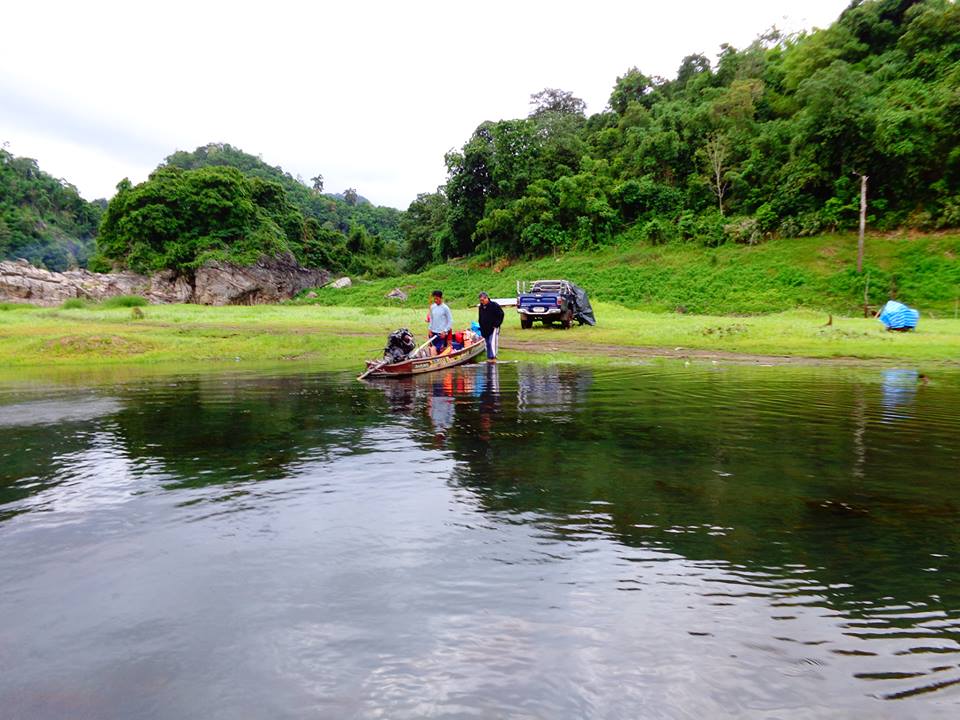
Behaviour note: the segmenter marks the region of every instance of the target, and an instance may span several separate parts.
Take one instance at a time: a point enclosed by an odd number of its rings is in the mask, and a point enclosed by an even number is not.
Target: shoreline
[[[388,334],[399,327],[409,327],[417,337],[423,335],[423,308],[273,305],[211,307],[188,305],[155,305],[141,308],[139,315],[128,308],[43,309],[19,308],[0,312],[0,367],[6,376],[28,371],[30,375],[67,368],[138,367],[161,373],[163,368],[220,368],[254,364],[297,364],[310,368],[347,371],[363,367],[364,359],[379,357]],[[828,325],[822,312],[798,310],[772,315],[742,317],[645,313],[606,303],[597,303],[599,325],[562,329],[539,326],[523,331],[509,312],[501,337],[502,358],[544,363],[559,362],[626,363],[657,359],[749,365],[842,366],[912,365],[960,367],[960,319],[923,319],[916,333],[887,333],[875,319],[834,317]],[[474,309],[453,308],[456,328],[474,318]]]

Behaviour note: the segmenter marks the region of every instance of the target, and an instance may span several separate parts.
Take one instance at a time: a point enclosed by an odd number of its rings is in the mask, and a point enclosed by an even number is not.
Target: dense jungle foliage
[[[175,152],[145,182],[133,187],[128,181],[122,181],[104,216],[98,240],[98,254],[90,266],[96,269],[120,266],[147,273],[169,268],[188,273],[212,258],[250,265],[261,256],[289,252],[304,266],[369,275],[388,275],[395,271],[400,245],[398,210],[376,207],[350,190],[343,199],[322,195],[322,176],[316,176],[312,190],[279,168],[269,166],[261,160],[225,144],[209,144],[191,153]]]
[[[79,196],[76,188],[64,180],[56,179],[40,170],[35,160],[16,156],[0,148],[0,260],[23,258],[40,267],[58,271],[85,265],[94,248],[94,239],[103,209],[107,205],[105,200],[88,202]]]
[[[348,239],[354,231],[362,236],[366,244],[374,243],[369,249],[372,254],[394,258],[402,243],[402,234],[400,230],[400,211],[394,208],[374,205],[351,187],[341,195],[323,194],[324,178],[319,174],[312,178],[309,188],[301,178],[295,178],[281,168],[268,165],[259,158],[226,144],[207,144],[190,153],[179,151],[166,158],[165,165],[187,169],[215,166],[235,167],[246,175],[276,182],[282,186],[291,202],[301,210],[305,217],[316,219],[325,229],[338,231]]]
[[[415,269],[459,255],[537,256],[561,249],[599,247],[622,234],[655,243],[686,239],[713,246],[729,241],[754,243],[770,237],[797,237],[858,226],[861,176],[868,176],[869,224],[873,229],[914,228],[927,230],[960,226],[960,5],[950,0],[854,0],[830,28],[788,37],[772,30],[742,51],[724,44],[715,65],[702,53],[686,56],[673,79],[648,76],[634,67],[616,79],[605,111],[586,118],[584,102],[563,90],[547,89],[531,97],[532,110],[527,118],[482,123],[460,149],[447,154],[448,181],[435,192],[420,194],[402,218],[409,267]]]

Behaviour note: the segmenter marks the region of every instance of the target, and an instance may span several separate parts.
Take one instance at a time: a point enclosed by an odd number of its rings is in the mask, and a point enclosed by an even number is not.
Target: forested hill
[[[80,197],[76,188],[64,180],[59,180],[40,170],[35,160],[16,156],[0,148],[0,259],[24,258],[35,265],[58,271],[85,265],[94,249],[94,240],[103,208],[107,205],[105,200],[89,202]]]
[[[866,175],[871,229],[960,227],[960,5],[950,0],[855,0],[828,29],[792,36],[769,32],[744,49],[723,45],[715,62],[699,52],[685,56],[672,80],[649,75],[633,67],[615,80],[606,110],[586,118],[584,102],[567,91],[548,89],[531,97],[532,112],[525,118],[482,123],[460,149],[447,154],[448,181],[438,192],[420,194],[403,219],[409,263],[414,269],[458,255],[537,256],[559,249],[599,247],[622,235],[657,243],[683,239],[715,246],[728,241],[754,243],[773,237],[795,237],[857,227],[862,176]]]
[[[166,158],[164,165],[186,169],[216,166],[227,166],[236,168],[246,175],[276,182],[284,188],[288,197],[306,216],[315,218],[326,227],[348,235],[353,227],[362,227],[369,235],[377,236],[387,243],[397,245],[402,241],[399,226],[400,211],[389,207],[375,206],[354,189],[350,189],[339,195],[323,194],[324,178],[319,174],[312,179],[310,188],[281,168],[269,165],[259,158],[224,143],[210,143],[191,152],[178,151]]]
[[[247,265],[264,256],[290,252],[302,265],[355,275],[382,276],[396,273],[402,244],[398,227],[400,212],[392,208],[375,207],[352,190],[342,199],[322,194],[322,176],[316,176],[310,188],[281,169],[226,144],[209,144],[189,153],[178,151],[167,158],[144,182],[135,186],[124,180],[106,209],[98,238],[98,254],[91,262],[91,269],[127,268],[146,273],[167,269],[190,273],[208,260],[222,260]]]

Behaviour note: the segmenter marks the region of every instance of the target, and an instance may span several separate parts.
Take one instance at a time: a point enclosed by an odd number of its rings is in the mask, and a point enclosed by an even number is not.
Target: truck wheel
[[[532,318],[524,314],[520,314],[520,324],[522,329],[528,329],[532,328],[533,322]]]

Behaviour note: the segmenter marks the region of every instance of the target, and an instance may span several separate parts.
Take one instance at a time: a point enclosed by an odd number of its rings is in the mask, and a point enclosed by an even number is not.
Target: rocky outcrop
[[[192,302],[211,305],[245,305],[271,303],[289,299],[306,288],[319,287],[329,281],[330,274],[323,270],[302,268],[291,254],[287,254],[273,258],[263,258],[254,265],[244,267],[217,261],[207,263],[196,272]]]
[[[193,277],[171,271],[163,271],[150,277],[128,272],[101,274],[78,269],[59,273],[37,268],[24,260],[0,262],[0,301],[23,302],[47,306],[58,305],[72,297],[98,301],[120,295],[141,295],[153,303],[191,303],[217,305],[272,303],[291,298],[302,290],[323,285],[331,277],[326,271],[302,268],[290,254],[272,258],[264,258],[252,266],[244,267],[213,260],[197,270]]]

